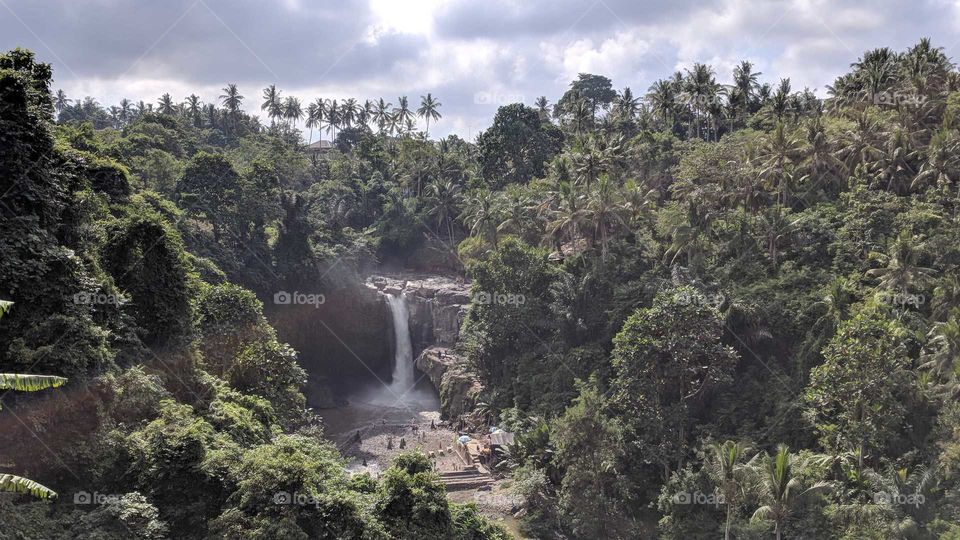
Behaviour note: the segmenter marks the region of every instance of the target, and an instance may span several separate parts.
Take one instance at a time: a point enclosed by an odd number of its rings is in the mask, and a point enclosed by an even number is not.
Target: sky
[[[556,102],[579,72],[607,75],[617,89],[629,87],[642,96],[653,82],[699,62],[712,64],[720,83],[729,83],[733,67],[743,59],[753,62],[766,83],[790,76],[795,89],[810,87],[823,97],[830,82],[868,49],[884,46],[902,50],[928,36],[952,58],[960,60],[960,0],[891,1],[745,0],[189,0],[0,0],[0,51],[25,46],[54,67],[54,89],[63,89],[70,98],[93,96],[104,106],[115,104],[122,98],[155,102],[166,91],[179,101],[194,92],[206,102],[216,101],[226,83],[236,83],[245,97],[244,109],[260,115],[261,91],[269,83],[307,103],[317,98],[372,100],[382,97],[396,105],[398,96],[407,95],[414,108],[428,91],[440,100],[442,119],[431,127],[431,138],[453,133],[472,140],[489,125],[498,106],[519,101],[531,106],[539,95]]]

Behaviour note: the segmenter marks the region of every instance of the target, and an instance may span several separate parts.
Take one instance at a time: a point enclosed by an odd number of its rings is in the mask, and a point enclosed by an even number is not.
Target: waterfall
[[[411,390],[415,383],[415,369],[413,359],[412,346],[409,329],[409,314],[406,299],[402,293],[397,296],[385,294],[392,316],[395,341],[395,354],[392,381],[390,387],[391,391],[398,397],[403,396]]]

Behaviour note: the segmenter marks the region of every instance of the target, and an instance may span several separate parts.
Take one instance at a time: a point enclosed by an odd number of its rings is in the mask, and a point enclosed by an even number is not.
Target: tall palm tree
[[[453,220],[460,212],[460,206],[462,199],[460,192],[460,186],[451,181],[445,181],[438,179],[428,185],[426,189],[426,202],[428,215],[436,217],[438,228],[442,228],[446,225],[448,240],[453,245]]]
[[[283,107],[283,117],[290,123],[291,127],[296,127],[296,124],[305,116],[302,108],[301,101],[297,98],[293,96],[289,96],[284,100]]]
[[[280,102],[280,92],[275,84],[271,84],[271,85],[263,89],[263,103],[260,104],[260,111],[266,111],[268,115],[272,118],[271,112],[276,109]]]
[[[186,98],[186,110],[190,117],[193,119],[195,127],[200,127],[202,124],[202,109],[203,105],[198,95],[192,94]]]
[[[542,121],[548,121],[550,117],[551,113],[551,108],[548,99],[544,96],[539,96],[535,102],[536,107],[539,115]]]
[[[791,454],[787,446],[779,445],[775,456],[767,456],[760,465],[759,489],[762,500],[765,504],[757,509],[752,516],[753,520],[773,521],[776,540],[781,540],[784,526],[792,519],[803,502],[830,489],[831,485],[825,482],[818,482],[808,487],[804,485],[795,469],[802,466],[797,457]]]
[[[709,451],[705,466],[706,471],[718,488],[723,497],[723,503],[726,507],[725,531],[724,539],[729,540],[733,516],[738,504],[742,500],[746,485],[749,481],[749,472],[756,464],[759,454],[755,455],[751,460],[747,461],[745,459],[749,449],[746,445],[728,440],[721,444],[714,443],[709,446]]]
[[[648,91],[646,98],[652,112],[659,117],[663,125],[664,129],[672,130],[674,123],[673,119],[676,109],[676,94],[674,84],[668,80],[659,80],[652,85]]]
[[[915,239],[907,230],[903,230],[892,244],[886,254],[874,254],[873,256],[886,266],[867,271],[866,276],[878,279],[881,288],[899,293],[906,296],[912,287],[918,286],[922,287],[935,272],[934,269],[921,266],[920,261],[923,255],[924,246]]]
[[[397,124],[402,128],[408,127],[414,118],[413,113],[409,107],[408,99],[406,96],[398,97],[398,105],[393,112]]]
[[[692,70],[688,70],[683,83],[684,94],[694,118],[695,133],[698,138],[702,138],[702,124],[701,117],[706,111],[708,105],[715,100],[720,87],[715,80],[715,75],[712,67],[699,63],[695,63]]]
[[[356,117],[357,123],[363,126],[367,125],[371,117],[374,110],[374,104],[369,100],[365,100],[363,104],[358,107]]]
[[[306,111],[306,118],[305,127],[309,128],[308,145],[312,143],[312,136],[313,128],[318,125],[318,105],[314,102],[308,105]]]
[[[741,112],[745,115],[748,111],[755,98],[755,94],[759,87],[758,79],[762,73],[753,71],[753,66],[751,62],[745,60],[733,69],[734,87],[739,91],[742,98],[743,108]]]
[[[119,104],[119,116],[122,123],[125,124],[129,123],[132,119],[133,110],[132,109],[132,103],[126,98],[122,98]]]
[[[429,139],[430,120],[437,121],[443,116],[437,111],[442,104],[429,93],[426,96],[421,96],[421,104],[417,112],[418,116],[426,119],[426,137]]]
[[[466,199],[464,211],[461,215],[461,219],[474,236],[484,236],[496,248],[498,244],[497,226],[499,222],[499,199],[497,194],[487,189],[479,189],[470,194]]]
[[[601,244],[601,261],[605,262],[607,257],[609,238],[612,232],[614,234],[626,225],[626,207],[621,204],[620,194],[608,175],[604,174],[599,179],[594,190],[589,192],[582,216],[583,223],[591,230],[591,238],[595,239],[599,236]]]
[[[328,134],[332,133],[331,140],[336,140],[336,133],[342,123],[341,110],[336,100],[333,100],[327,104],[327,130]]]
[[[223,89],[223,94],[219,96],[222,104],[232,118],[235,119],[241,107],[244,96],[241,95],[236,84],[230,83]]]
[[[160,114],[169,115],[173,115],[175,112],[175,106],[172,98],[169,93],[164,93],[158,101],[158,110]]]
[[[617,115],[622,119],[631,119],[635,117],[639,109],[639,105],[640,99],[635,97],[629,87],[625,87],[623,91],[619,93],[617,97],[614,101],[614,104]]]
[[[54,107],[57,113],[59,114],[69,105],[71,101],[62,89],[58,89],[55,95],[54,100]]]
[[[960,376],[958,372],[960,368],[960,323],[960,308],[955,308],[947,321],[935,323],[928,335],[928,341],[921,359],[924,363],[920,366],[930,370],[935,376],[952,383]]]
[[[373,120],[377,125],[380,132],[383,132],[384,128],[390,123],[391,117],[392,103],[386,102],[382,97],[379,98],[374,107],[374,111],[371,116]]]

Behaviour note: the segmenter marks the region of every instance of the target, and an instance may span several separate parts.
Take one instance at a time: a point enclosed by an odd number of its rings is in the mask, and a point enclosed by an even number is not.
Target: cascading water
[[[413,359],[412,345],[409,330],[409,314],[406,299],[402,294],[396,296],[387,294],[386,298],[392,317],[395,342],[395,354],[392,381],[389,389],[398,397],[402,397],[410,391],[415,384],[415,369]]]

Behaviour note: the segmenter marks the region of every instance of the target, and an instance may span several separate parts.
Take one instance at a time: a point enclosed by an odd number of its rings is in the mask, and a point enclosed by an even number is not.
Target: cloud
[[[752,60],[768,83],[790,76],[796,89],[808,86],[821,90],[869,48],[884,46],[902,50],[926,35],[955,56],[958,43],[953,28],[960,20],[960,2],[928,0],[917,3],[881,0],[867,4],[850,0],[659,0],[640,2],[633,0],[415,0],[321,0],[166,0],[158,3],[127,0],[0,0],[0,50],[24,45],[55,66],[55,85],[73,96],[92,95],[107,105],[123,97],[153,101],[165,91],[179,99],[193,92],[212,102],[227,82],[237,83],[247,98],[247,109],[258,113],[260,89],[272,83],[305,101],[318,97],[372,99],[409,95],[413,103],[429,91],[441,100],[443,119],[430,130],[435,136],[454,132],[469,138],[488,125],[498,105],[518,99],[530,104],[541,94],[556,102],[579,71],[609,76],[617,88],[628,86],[641,96],[654,81],[699,61],[712,64],[721,83],[730,81],[732,68],[742,59]]]

